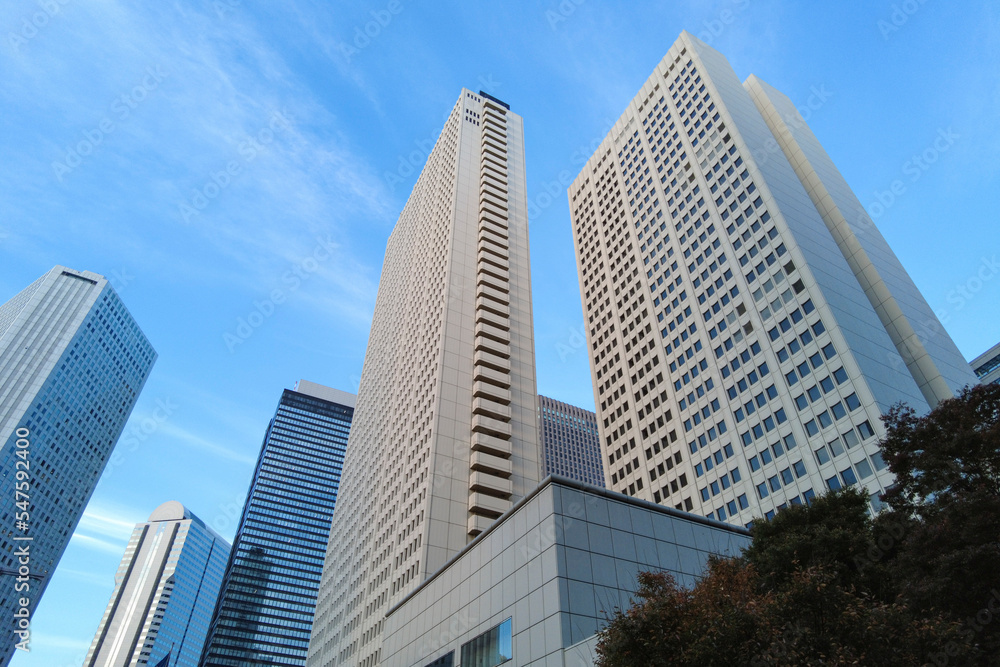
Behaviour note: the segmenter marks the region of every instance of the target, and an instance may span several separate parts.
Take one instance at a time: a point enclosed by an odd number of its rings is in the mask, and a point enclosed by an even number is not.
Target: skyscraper
[[[875,496],[892,480],[875,444],[883,429],[878,417],[898,400],[925,411],[976,378],[861,205],[788,98],[753,76],[742,85],[724,57],[686,32],[674,44],[568,190],[600,433],[611,488],[634,496],[738,524],[843,485],[860,484]]]
[[[538,395],[541,444],[544,454],[544,476],[556,474],[600,487],[605,486],[600,442],[595,413],[572,405]]]
[[[437,570],[540,481],[541,465],[537,431],[533,340],[522,119],[498,99],[463,89],[389,238],[344,469],[344,480],[334,516],[307,665],[379,665],[385,611]]]
[[[98,274],[56,266],[0,307],[0,467],[5,487],[0,496],[0,567],[4,584],[0,594],[0,617],[10,619],[32,614],[77,524],[156,359],[156,353],[106,279]],[[0,665],[8,662],[17,641],[30,640],[29,634],[13,635],[14,625],[6,622],[1,632]]]
[[[208,631],[212,611],[229,554],[229,544],[179,502],[169,501],[160,506],[151,514],[148,522],[136,525],[116,574],[114,590],[84,663],[84,667],[128,667],[132,665],[155,665],[168,656],[170,667],[197,667]]]
[[[294,390],[284,390],[266,433],[237,531],[201,664],[207,666],[304,665],[331,521],[337,499],[345,450],[355,406],[355,395],[300,379]]]

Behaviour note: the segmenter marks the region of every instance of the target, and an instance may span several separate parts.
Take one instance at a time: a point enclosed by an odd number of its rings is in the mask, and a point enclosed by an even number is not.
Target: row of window
[[[718,495],[723,491],[729,489],[732,485],[741,481],[741,475],[738,468],[734,468],[721,475],[717,480],[709,482],[708,486],[701,488],[700,493],[703,501],[708,502],[710,498]]]

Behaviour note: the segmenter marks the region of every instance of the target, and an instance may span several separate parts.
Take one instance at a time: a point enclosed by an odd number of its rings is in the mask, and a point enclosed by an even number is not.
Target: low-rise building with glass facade
[[[565,478],[551,476],[387,612],[381,664],[402,667],[494,666],[507,663],[521,667],[548,665],[594,665],[598,633],[616,609],[627,609],[637,588],[639,571],[667,571],[682,585],[690,587],[704,571],[710,554],[735,555],[749,543],[749,531]]]
[[[970,365],[982,384],[1000,383],[1000,343],[999,343],[971,361]]]

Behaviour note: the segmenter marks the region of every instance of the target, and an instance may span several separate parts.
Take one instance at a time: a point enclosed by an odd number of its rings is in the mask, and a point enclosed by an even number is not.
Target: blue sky
[[[353,392],[360,374],[385,243],[427,153],[462,87],[485,90],[508,102],[525,122],[538,388],[544,395],[593,408],[565,189],[683,28],[724,52],[742,79],[754,72],[802,105],[819,89],[830,97],[810,113],[809,122],[967,358],[1000,341],[1000,235],[996,232],[1000,143],[1000,28],[996,4],[935,2],[781,3],[764,0],[607,3],[588,0],[494,3],[384,1],[348,3],[228,0],[132,4],[110,0],[47,0],[3,3],[0,22],[0,300],[5,300],[57,263],[107,275],[159,353],[159,360],[34,619],[34,649],[12,665],[80,665],[108,600],[131,527],[165,500],[178,499],[230,539],[263,434],[282,390],[303,378]]]

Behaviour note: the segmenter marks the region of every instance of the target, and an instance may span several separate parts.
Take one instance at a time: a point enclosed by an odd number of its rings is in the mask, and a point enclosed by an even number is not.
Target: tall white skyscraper
[[[171,667],[197,667],[208,633],[211,616],[220,588],[231,546],[202,521],[177,501],[168,501],[157,508],[145,523],[136,524],[115,577],[115,587],[84,663],[84,667],[130,667],[134,665],[158,665],[163,661]]]
[[[976,378],[892,251],[789,99],[755,77],[741,83],[724,57],[685,31],[667,53],[569,189],[570,209],[608,488],[739,525],[842,485],[860,484],[874,496],[892,482],[875,442],[883,432],[879,416],[898,400],[925,411]]]
[[[156,359],[156,353],[107,280],[98,274],[56,266],[0,307],[0,478],[5,486],[0,496],[0,582],[0,619],[22,619],[33,612],[77,524]],[[17,642],[31,639],[29,634],[14,635],[15,623],[5,623],[0,635],[0,665],[8,662]]]
[[[540,482],[542,464],[538,441],[522,119],[496,98],[463,89],[389,239],[318,599],[307,665],[379,665],[385,613]]]

